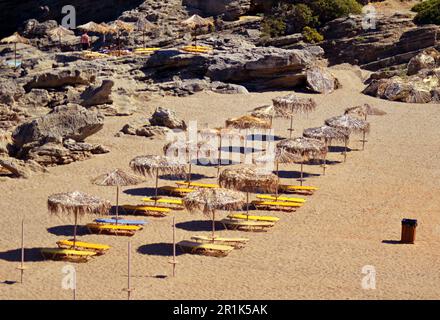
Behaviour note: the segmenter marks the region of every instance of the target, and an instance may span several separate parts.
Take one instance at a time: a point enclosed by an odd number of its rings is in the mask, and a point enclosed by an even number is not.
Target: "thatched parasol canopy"
[[[28,39],[23,37],[17,32],[14,33],[14,34],[8,37],[4,38],[0,40],[1,43],[12,44],[22,43],[23,44],[28,44],[29,42],[29,40]]]
[[[241,209],[246,202],[245,196],[240,192],[222,188],[204,188],[192,192],[183,198],[184,207],[190,212],[199,211],[203,212],[204,214],[212,217],[212,239],[215,240],[215,214],[217,210],[229,210],[227,211]]]
[[[106,29],[104,25],[99,24],[92,21],[85,24],[76,27],[78,29],[85,32],[90,32],[103,34],[106,33]]]
[[[245,196],[240,192],[228,189],[222,188],[202,188],[190,193],[183,198],[183,203],[186,209],[190,211],[200,211],[207,215],[211,215],[218,210],[236,210],[242,208],[245,203]]]
[[[271,125],[269,121],[262,119],[249,115],[245,115],[237,118],[233,118],[226,120],[226,127],[231,127],[237,129],[251,129],[255,128],[266,129],[270,129]]]
[[[363,138],[362,140],[363,144],[363,148],[364,150],[366,140],[365,139],[366,134],[370,131],[370,124],[365,121],[352,116],[348,114],[344,114],[346,115],[337,116],[330,118],[325,121],[325,124],[329,126],[344,130],[350,134],[353,133],[363,133]],[[346,161],[348,145],[348,137],[345,141],[344,161]]]
[[[329,126],[341,129],[347,130],[350,134],[352,133],[356,133],[369,132],[370,128],[370,124],[369,123],[365,121],[351,116],[347,114],[344,115],[338,116],[336,116],[325,120],[325,124]]]
[[[242,168],[230,169],[225,169],[220,175],[219,179],[219,183],[221,187],[229,188],[245,192],[253,192],[257,191],[266,192],[272,192],[276,190],[277,182],[277,177],[272,173],[252,167],[246,167]]]
[[[145,18],[145,16],[141,16],[136,23],[136,28],[137,30],[142,32],[143,40],[143,45],[144,49],[146,47],[145,38],[145,33],[153,30],[157,28],[158,27]]]
[[[226,169],[219,175],[219,183],[221,187],[233,189],[240,191],[246,192],[247,204],[246,208],[247,216],[249,216],[249,192],[270,192],[272,193],[276,191],[278,187],[278,180],[277,176],[264,170],[253,167],[243,167],[245,168]]]
[[[134,31],[135,30],[135,26],[133,24],[125,22],[120,20],[117,20],[110,24],[110,27],[115,29],[120,32],[127,32],[129,33]]]
[[[73,191],[75,192],[71,192],[54,194],[48,197],[48,208],[50,213],[56,214],[60,214],[62,213],[79,215],[92,214],[106,214],[111,207],[110,202],[102,199],[98,197],[89,195],[85,193],[77,191]]]
[[[282,141],[277,144],[277,147],[283,148],[292,153],[297,155],[302,160],[298,161],[301,165],[301,176],[299,180],[302,186],[304,179],[304,169],[303,171],[304,162],[314,159],[325,159],[326,155],[328,151],[327,145],[322,141],[317,139],[302,137],[291,139],[287,139]]]
[[[114,169],[114,170],[96,177],[92,182],[97,185],[104,186],[127,186],[136,185],[142,183],[144,180],[140,177],[136,175],[126,172],[121,169]]]
[[[116,220],[118,220],[119,214],[119,186],[127,186],[136,185],[142,183],[144,180],[140,177],[133,174],[127,173],[120,169],[116,169],[101,175],[92,180],[92,183],[102,186],[116,186]]]
[[[146,176],[154,176],[157,170],[158,171],[164,174],[185,175],[185,164],[180,161],[165,156],[153,155],[147,155],[145,156],[140,156],[136,157],[130,161],[130,166],[134,172]]]
[[[348,131],[343,129],[332,127],[326,125],[322,125],[324,126],[318,127],[305,129],[303,132],[303,136],[307,138],[319,139],[320,140],[324,141],[328,144],[330,142],[334,140],[337,141],[345,141],[349,136],[349,135]]]
[[[275,110],[273,106],[274,105],[265,105],[263,106],[257,107],[250,111],[250,115],[257,118],[268,120],[272,120],[275,114]]]
[[[289,95],[273,99],[273,103],[275,111],[276,116],[287,118],[290,118],[290,128],[288,129],[290,133],[289,135],[290,139],[294,130],[293,127],[293,118],[296,114],[301,113],[307,113],[312,111],[316,109],[317,105],[314,99],[308,98],[301,98],[294,94],[289,94]]]
[[[284,97],[280,97],[273,99],[273,104],[275,111],[278,116],[289,118],[293,116],[298,113],[307,113],[315,110],[317,106],[316,102],[311,98],[302,98],[294,94],[290,94]]]
[[[300,156],[302,161],[307,161],[313,159],[320,159],[324,157],[327,152],[327,148],[326,144],[321,141],[317,139],[301,137],[291,139],[287,139],[280,141],[276,147],[283,148],[292,153]]]
[[[373,107],[368,104],[364,104],[360,106],[351,107],[346,109],[344,114],[355,115],[360,116],[367,120],[367,116],[369,115],[382,116],[387,114],[383,111],[377,108]]]
[[[60,46],[61,46],[61,41],[63,36],[73,36],[74,34],[74,32],[60,25],[60,26],[57,27],[50,30],[49,30],[48,34],[52,37],[54,37],[58,38]]]
[[[194,14],[194,15],[187,19],[181,22],[185,25],[188,26],[193,29],[206,27],[214,25],[212,21],[208,19],[203,18],[200,16],[196,14]]]

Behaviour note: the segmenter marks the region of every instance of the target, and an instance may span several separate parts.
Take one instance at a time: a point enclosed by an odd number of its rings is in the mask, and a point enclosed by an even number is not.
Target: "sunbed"
[[[110,246],[102,244],[89,243],[85,242],[76,241],[75,244],[75,248],[74,246],[74,242],[71,240],[61,240],[57,242],[57,244],[59,248],[75,250],[82,251],[89,251],[96,252],[97,255],[101,255],[103,254],[110,249]]]
[[[193,254],[198,254],[211,256],[218,257],[224,257],[226,256],[235,249],[231,246],[208,243],[202,243],[191,241],[181,241],[177,244],[181,249],[182,251]]]
[[[249,239],[243,238],[234,238],[216,237],[212,238],[212,237],[196,235],[191,237],[191,240],[202,243],[208,243],[217,244],[228,245],[233,247],[236,249],[240,249],[244,247],[249,241]]]
[[[131,225],[135,225],[142,226],[148,223],[147,221],[137,220],[133,220],[110,218],[98,218],[100,219],[96,219],[93,221],[97,223],[112,224]]]
[[[188,188],[219,188],[219,185],[217,184],[208,184],[204,183],[192,182],[189,183],[187,182],[180,181],[175,183],[179,186],[180,186]]]
[[[303,204],[301,203],[290,202],[276,201],[264,201],[254,200],[256,201],[252,201],[252,203],[256,208],[258,210],[268,210],[289,211],[296,211],[296,209],[303,206]]]
[[[96,256],[96,252],[86,251],[74,250],[58,248],[44,248],[40,250],[42,254],[45,259],[58,260],[63,260],[73,262],[86,262],[94,256]]]
[[[267,230],[275,225],[276,224],[272,222],[262,221],[246,220],[238,219],[224,219],[220,221],[227,229],[246,231],[255,231],[266,232]]]
[[[268,216],[264,216],[248,215],[250,216],[243,214],[231,214],[227,217],[231,219],[245,220],[260,221],[273,222],[277,222],[281,219],[277,217]]]
[[[286,192],[289,193],[294,193],[298,194],[311,195],[316,191],[318,190],[318,188],[310,186],[300,186],[284,185],[280,185],[279,187],[280,191]]]
[[[264,195],[257,195],[256,197],[259,199],[266,200],[283,201],[287,202],[304,203],[306,202],[306,200],[302,198],[296,198],[280,196]]]
[[[148,216],[161,217],[165,217],[167,213],[169,213],[173,211],[169,208],[159,207],[155,206],[137,205],[123,205],[122,208],[128,212],[130,212],[134,214],[140,214]]]
[[[186,52],[193,53],[208,53],[212,50],[210,47],[200,46],[185,46],[180,49]]]
[[[159,189],[162,193],[174,196],[182,197],[194,191],[194,189],[192,188],[187,188],[168,186],[163,186],[165,187],[160,187]]]
[[[157,48],[151,47],[153,48],[136,48],[132,51],[136,54],[151,54],[161,49],[162,48]]]
[[[121,225],[107,224],[91,223],[86,225],[86,226],[91,233],[104,234],[118,235],[125,236],[133,236],[136,232],[137,231],[142,230],[142,227],[138,226]]]
[[[146,197],[142,199],[143,202],[150,203],[155,203],[156,207],[158,203],[159,204],[161,208],[162,206],[168,208],[176,210],[183,210],[183,203],[182,199],[164,198],[155,199],[151,197]]]

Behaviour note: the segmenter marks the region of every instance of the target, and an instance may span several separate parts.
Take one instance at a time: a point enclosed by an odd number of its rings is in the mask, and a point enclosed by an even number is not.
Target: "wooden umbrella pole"
[[[291,116],[290,119],[291,120],[290,123],[290,128],[289,132],[290,130],[290,136],[288,137],[292,138],[293,126],[293,116]]]
[[[155,205],[157,204],[158,196],[158,184],[159,172],[159,168],[156,168],[156,172],[155,185]]]
[[[23,283],[24,269],[25,271],[24,262],[24,218],[22,219],[21,230],[21,264],[19,268],[18,268],[20,271],[20,283]]]
[[[249,191],[246,192],[247,201],[246,206],[246,210],[247,220],[249,220]]]
[[[14,43],[14,69],[17,69],[17,43]]]
[[[173,259],[172,263],[173,267],[173,277],[177,276],[176,275],[176,263],[177,265],[176,256],[176,234],[175,219],[175,215],[174,213],[173,220],[173,226],[172,224],[173,230]]]
[[[119,185],[117,185],[116,188],[117,192],[116,190],[116,224],[118,224],[119,216]]]
[[[73,248],[74,251],[76,249],[76,245],[77,229],[77,221],[78,215],[79,214],[75,213],[75,217],[74,232]]]
[[[325,154],[324,158],[323,162],[324,160],[323,167],[323,175],[327,174],[326,173],[326,156]]]
[[[363,142],[362,147],[363,152],[365,150],[366,134],[365,130],[363,130],[363,135],[362,144]]]
[[[215,211],[213,211],[213,215],[212,226],[212,241],[214,244],[215,234]]]
[[[143,30],[143,48],[146,48],[145,35],[145,30]]]
[[[129,240],[128,245],[128,271],[127,288],[127,299],[130,300],[131,296],[131,243]]]
[[[219,139],[220,139],[219,144],[219,151],[217,171],[217,177],[219,177],[220,171],[222,152],[222,139],[220,134]]]
[[[345,139],[345,143],[344,158],[344,162],[346,162],[347,155],[348,145],[348,139]]]
[[[279,190],[280,181],[279,172],[279,163],[280,162],[276,161],[276,165],[277,179],[276,194],[276,201],[278,200]]]

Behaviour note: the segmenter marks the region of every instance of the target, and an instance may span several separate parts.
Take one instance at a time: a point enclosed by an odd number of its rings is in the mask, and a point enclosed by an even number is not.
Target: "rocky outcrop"
[[[201,11],[204,15],[209,16],[221,16],[225,20],[233,20],[237,19],[249,11],[251,6],[251,0],[183,0],[182,4],[192,9],[197,9]]]
[[[18,99],[24,95],[24,89],[14,81],[10,80],[6,80],[8,81],[1,81],[0,84],[0,104],[11,105],[13,105]]]
[[[339,84],[335,77],[327,70],[321,67],[314,67],[306,70],[306,79],[308,88],[312,91],[318,93],[324,94],[328,94],[332,92],[338,88]]]
[[[64,70],[52,71],[40,74],[36,76],[28,83],[24,87],[27,92],[35,88],[60,88],[66,86],[87,85],[95,81],[96,77],[94,73],[92,72],[76,69],[66,69]]]
[[[53,111],[46,115],[21,125],[13,132],[13,136],[14,143],[17,147],[21,147],[27,144],[36,142],[41,144],[49,140],[61,140],[70,138],[78,141],[82,141],[89,136],[94,134],[102,129],[104,124],[104,117],[98,113],[90,111],[78,105],[72,104],[69,105],[56,107]]]
[[[170,129],[179,129],[186,130],[187,126],[184,120],[179,119],[174,111],[165,108],[159,107],[158,107],[153,114],[149,120],[151,125],[153,126],[157,126],[166,127]]]
[[[373,75],[371,79],[368,80],[369,84],[363,92],[369,95],[393,101],[398,101],[410,103],[421,103],[438,102],[440,81],[440,53],[434,49],[429,49],[424,51],[412,59],[408,65],[407,75],[390,75],[388,78],[386,73]]]
[[[129,124],[124,125],[120,132],[129,135],[133,135],[145,137],[150,138],[155,137],[159,137],[163,138],[164,137],[169,133],[171,133],[171,129],[170,129],[166,127],[156,126],[152,126],[150,123],[142,124],[129,123]]]
[[[376,21],[375,29],[364,29],[362,26],[363,16],[353,16],[337,19],[328,23],[322,31],[326,40],[320,44],[326,52],[326,56],[331,64],[349,63],[360,65],[362,68],[374,71],[394,66],[408,63],[410,59],[426,48],[440,46],[440,39],[436,36],[440,29],[440,26],[431,25],[423,26],[416,26],[411,15],[396,14],[392,16],[384,16],[378,15]]]
[[[43,173],[48,171],[45,168],[36,162],[32,160],[24,161],[12,158],[0,158],[0,167],[4,168],[11,173],[13,177],[18,178],[22,178],[26,179],[30,178],[33,174],[38,173]]]
[[[111,97],[112,89],[115,83],[111,80],[104,80],[100,85],[88,87],[81,95],[80,98],[81,99],[80,104],[85,107],[96,106],[94,105],[110,104],[114,102]]]

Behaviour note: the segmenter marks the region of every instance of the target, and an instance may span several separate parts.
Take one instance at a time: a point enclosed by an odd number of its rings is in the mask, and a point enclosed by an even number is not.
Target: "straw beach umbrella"
[[[278,116],[286,118],[290,118],[290,138],[292,137],[293,127],[293,118],[296,114],[301,113],[308,113],[316,109],[317,105],[313,99],[309,98],[303,98],[299,97],[294,94],[290,94],[284,97],[280,97],[273,99],[273,103],[276,114]]]
[[[192,141],[186,141],[182,139],[178,139],[178,140],[167,143],[163,148],[164,154],[169,157],[180,157],[184,155],[184,161],[188,164],[187,181],[189,186],[191,182],[192,166],[193,155],[196,154],[196,159],[198,159],[198,154],[199,150],[205,146],[208,146],[208,148],[212,148],[211,144],[204,141],[200,141],[196,143]],[[183,159],[178,159],[182,161]]]
[[[368,115],[379,116],[387,115],[386,114],[386,112],[379,109],[371,106],[368,104],[364,104],[360,106],[351,107],[346,109],[344,114],[355,115],[363,117],[366,122],[367,120]]]
[[[83,216],[87,214],[99,214],[103,215],[107,213],[111,207],[111,203],[109,201],[78,191],[71,192],[54,194],[48,197],[48,209],[51,214],[66,214],[70,215],[73,214],[75,218],[74,233],[73,248],[75,248],[76,241],[77,227],[78,216]]]
[[[205,188],[194,191],[183,198],[183,203],[186,209],[191,212],[200,211],[206,215],[212,217],[212,239],[214,242],[215,236],[215,215],[217,210],[228,210],[226,211],[236,210],[242,208],[246,201],[244,194],[233,190],[221,188]]]
[[[120,20],[117,20],[108,26],[110,26],[110,28],[114,29],[117,34],[118,44],[118,50],[120,50],[120,37],[122,32],[132,33],[135,29],[135,27],[134,25]]]
[[[284,164],[300,162],[301,160],[300,156],[294,153],[289,152],[284,148],[276,146],[274,151],[261,156],[254,159],[253,162],[258,165],[259,164],[266,165],[270,163],[275,163],[275,168],[277,179],[276,198],[278,198],[279,187],[280,183],[279,170],[279,164],[282,163]]]
[[[245,131],[244,142],[244,148],[246,149],[247,148],[247,144],[248,130],[251,129],[269,129],[271,128],[271,124],[269,121],[249,115],[243,115],[243,116],[236,118],[231,118],[226,120],[226,127],[229,128],[234,128],[240,130],[247,130]]]
[[[96,177],[92,182],[97,185],[102,186],[116,186],[116,224],[119,218],[119,192],[121,186],[128,186],[140,184],[144,180],[141,178],[133,174],[127,173],[120,169],[114,169],[114,170]]]
[[[274,105],[265,105],[263,106],[257,107],[250,111],[250,115],[257,118],[265,120],[269,120],[270,124],[271,128],[272,127],[273,119],[275,116],[275,110],[273,106]]]
[[[288,151],[299,156],[301,164],[301,176],[299,180],[302,186],[304,180],[303,177],[303,168],[304,162],[314,159],[323,159],[327,153],[327,147],[325,143],[319,140],[315,139],[302,137],[291,139],[287,139],[282,141],[277,144],[277,147],[286,149]]]
[[[20,43],[25,44],[29,44],[29,40],[28,39],[23,37],[17,32],[14,33],[14,34],[1,40],[0,41],[1,43],[10,44],[14,43],[14,68],[17,68],[17,44]]]
[[[370,128],[370,124],[365,121],[351,116],[347,114],[338,116],[327,119],[325,122],[326,125],[344,130],[346,130],[349,134],[354,133],[363,133],[364,137],[369,132]],[[345,142],[344,161],[346,161],[347,152],[348,146],[348,139],[346,137]],[[366,142],[364,140],[363,144]]]
[[[85,32],[89,32],[102,34],[105,30],[105,26],[102,25],[94,22],[92,21],[91,21],[87,23],[76,27],[78,29]]]
[[[158,200],[158,182],[159,174],[170,174],[178,176],[182,176],[185,175],[185,164],[181,161],[164,156],[152,155],[147,155],[145,156],[140,156],[136,157],[130,161],[130,166],[133,171],[138,174],[145,176],[155,176],[155,199]]]
[[[218,156],[217,177],[219,176],[220,172],[221,163],[222,157],[222,139],[225,138],[229,139],[229,140],[235,137],[240,138],[240,140],[243,136],[240,132],[232,128],[213,128],[215,129],[205,128],[207,129],[202,129],[198,131],[199,136],[203,139],[208,141],[212,139],[218,139],[219,141],[218,149],[219,151]]]
[[[143,44],[143,48],[147,47],[146,46],[145,36],[146,32],[148,32],[157,28],[157,27],[143,16],[141,17],[140,17],[136,23],[136,28],[137,30],[142,32]]]
[[[194,30],[194,36],[195,46],[197,46],[197,29],[211,26],[215,26],[211,20],[203,18],[196,14],[181,22],[184,26],[185,25]]]
[[[74,35],[74,32],[60,25],[60,26],[50,30],[48,33],[51,37],[57,37],[59,41],[60,48],[61,48],[62,42],[62,38],[63,36]]]
[[[318,127],[305,129],[303,132],[303,136],[307,138],[311,138],[320,140],[325,142],[327,147],[334,141],[338,141],[342,142],[349,138],[349,134],[347,130],[328,126],[324,125],[320,127]],[[326,156],[324,156],[323,172],[325,176],[326,166]]]
[[[249,216],[249,192],[268,192],[272,193],[275,192],[278,186],[278,180],[275,174],[253,167],[243,167],[245,168],[226,169],[220,174],[219,183],[221,187],[233,189],[240,191],[246,192],[246,215]]]

